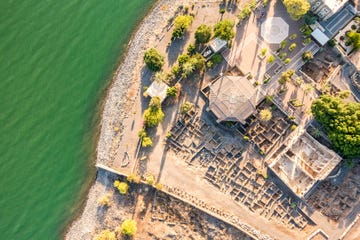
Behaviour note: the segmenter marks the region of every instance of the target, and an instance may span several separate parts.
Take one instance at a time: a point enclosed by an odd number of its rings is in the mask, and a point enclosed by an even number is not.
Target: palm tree
[[[185,62],[187,63],[184,63],[182,67],[183,73],[183,77],[187,77],[191,74],[192,74],[195,69],[194,65],[190,62]]]

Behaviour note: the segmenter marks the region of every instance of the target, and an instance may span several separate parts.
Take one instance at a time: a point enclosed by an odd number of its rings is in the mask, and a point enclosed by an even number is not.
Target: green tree
[[[297,44],[296,46],[296,43],[292,43],[289,47],[289,50],[292,51],[296,48]]]
[[[235,35],[235,33],[233,29],[234,25],[234,21],[230,20],[223,20],[215,24],[214,29],[214,33],[215,37],[218,37],[224,40],[230,41]]]
[[[192,109],[193,105],[193,104],[187,101],[180,107],[181,114],[182,112],[183,114],[187,113]]]
[[[114,183],[114,187],[118,189],[121,194],[127,194],[129,187],[129,186],[126,182],[122,182],[118,180],[115,180]]]
[[[116,240],[116,236],[115,233],[107,229],[105,230],[104,230],[95,237],[95,240]]]
[[[111,204],[110,197],[112,196],[109,194],[107,194],[103,196],[98,199],[98,204],[101,206],[105,207],[109,207]]]
[[[204,24],[198,27],[195,32],[195,37],[196,43],[198,43],[202,44],[206,43],[210,40],[212,32],[211,27]]]
[[[343,153],[345,157],[355,157],[360,155],[360,103],[354,102],[349,103],[344,101],[340,98],[329,95],[323,95],[313,102],[311,109],[315,119],[322,124],[329,138],[332,142],[335,148]]]
[[[160,123],[161,123],[164,117],[164,114],[161,108],[161,102],[159,97],[153,97],[150,102],[148,109],[145,110],[144,114],[144,118],[146,125],[146,126],[151,127],[156,126]]]
[[[148,175],[145,180],[149,185],[153,185],[155,181],[155,179],[153,175]]]
[[[132,236],[136,233],[137,229],[136,223],[135,221],[131,219],[128,219],[124,221],[121,225],[121,233],[128,236]]]
[[[271,63],[275,61],[275,57],[272,55],[270,55],[267,60],[269,64],[270,63]]]
[[[270,109],[264,109],[262,110],[261,110],[259,114],[260,114],[260,119],[264,121],[268,121],[271,120],[272,116],[272,113]]]
[[[152,139],[148,136],[146,136],[142,138],[142,142],[141,143],[142,147],[151,147],[153,144]]]
[[[182,67],[183,75],[183,77],[187,77],[191,75],[194,72],[195,68],[193,64],[189,61],[185,63],[184,63]]]
[[[155,71],[160,71],[164,63],[164,57],[154,48],[150,48],[145,52],[144,59],[145,63],[150,70]]]
[[[174,86],[172,86],[168,88],[166,93],[168,97],[169,96],[173,97],[177,96],[178,92],[177,93],[177,88]]]
[[[283,85],[287,82],[290,82],[292,76],[294,75],[295,71],[291,69],[289,70],[288,70],[284,72],[283,72],[278,80],[279,84]]]
[[[189,27],[192,23],[193,19],[193,17],[189,15],[183,15],[176,17],[174,21],[174,29],[172,33],[172,38],[173,40],[177,38],[179,38],[183,36],[185,32]]]
[[[309,11],[310,7],[310,5],[308,1],[306,0],[284,0],[283,2],[288,12],[292,19],[297,20],[298,20],[302,17]]]
[[[360,33],[359,33],[355,31],[350,31],[347,35],[355,50],[360,49]]]
[[[161,108],[161,99],[158,97],[154,97],[150,100],[149,107],[152,109],[156,109]]]

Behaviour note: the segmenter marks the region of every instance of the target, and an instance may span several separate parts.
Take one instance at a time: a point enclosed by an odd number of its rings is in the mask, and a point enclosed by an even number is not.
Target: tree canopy
[[[183,36],[185,32],[191,24],[193,20],[193,17],[189,15],[182,15],[177,17],[176,17],[174,21],[174,29],[172,33],[172,38],[173,40],[177,38],[179,38]]]
[[[215,24],[214,29],[214,34],[215,36],[228,41],[232,39],[235,35],[233,28],[235,24],[234,21],[230,20],[223,20]]]
[[[201,44],[206,43],[210,40],[212,32],[211,27],[204,24],[202,25],[200,25],[196,30],[195,35],[196,43],[200,43]]]
[[[355,50],[360,49],[360,33],[359,33],[355,31],[350,31],[347,35]]]
[[[360,156],[360,103],[345,103],[341,98],[328,95],[322,95],[321,97],[313,102],[311,109],[316,120],[322,124],[329,138],[332,142],[335,148],[343,153],[347,157]]]
[[[302,60],[306,62],[307,61],[309,61],[313,59],[314,58],[312,52],[309,51],[305,51],[302,55]]]
[[[295,72],[294,70],[290,69],[282,73],[279,79],[278,80],[279,84],[283,85],[284,84],[287,82],[291,82],[290,81]]]
[[[125,182],[120,182],[119,180],[115,180],[114,183],[114,187],[118,189],[121,194],[127,194],[129,187],[129,185]]]
[[[145,53],[144,57],[144,61],[148,68],[153,71],[160,71],[164,63],[164,57],[154,48],[149,48]]]
[[[163,120],[164,116],[164,114],[161,108],[161,102],[159,97],[153,97],[150,102],[148,109],[145,110],[144,115],[144,119],[147,126],[150,127],[157,126]]]
[[[268,121],[271,120],[272,116],[272,114],[271,110],[267,108],[268,109],[265,109],[261,110],[259,114],[260,114],[260,119],[264,121]]]
[[[105,230],[104,230],[95,237],[95,240],[116,240],[116,236],[115,233],[107,229]]]
[[[299,20],[302,17],[309,11],[310,7],[310,5],[308,1],[306,0],[284,0],[283,2],[291,18],[295,20]]]
[[[128,219],[124,221],[121,226],[121,230],[122,234],[129,236],[133,236],[136,233],[137,229],[136,223],[135,221],[131,219]]]

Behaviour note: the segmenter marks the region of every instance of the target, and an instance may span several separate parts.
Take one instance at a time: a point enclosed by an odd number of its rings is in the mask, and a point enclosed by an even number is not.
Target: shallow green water
[[[111,76],[119,61],[119,57],[129,38],[131,32],[137,23],[149,8],[154,0],[114,0],[98,1],[64,0],[60,1],[50,0],[0,0],[0,7],[0,180],[0,227],[1,239],[59,239],[65,226],[78,209],[84,194],[95,175],[90,156],[94,146],[94,137],[98,120],[97,107]]]

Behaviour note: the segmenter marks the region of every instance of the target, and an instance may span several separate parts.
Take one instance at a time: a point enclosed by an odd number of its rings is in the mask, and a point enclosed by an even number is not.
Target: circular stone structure
[[[289,34],[289,25],[280,17],[271,17],[264,21],[261,25],[261,36],[263,37],[265,41],[271,44],[278,44],[286,38]]]

